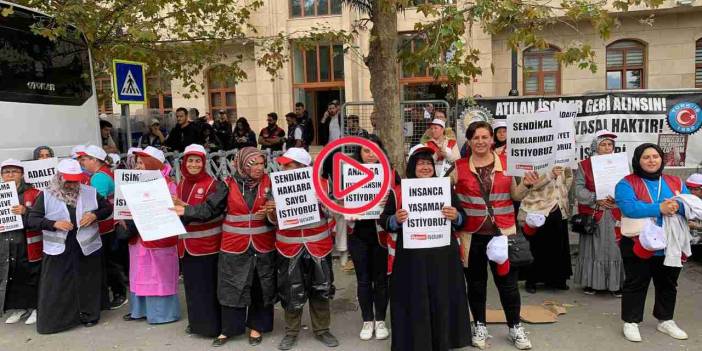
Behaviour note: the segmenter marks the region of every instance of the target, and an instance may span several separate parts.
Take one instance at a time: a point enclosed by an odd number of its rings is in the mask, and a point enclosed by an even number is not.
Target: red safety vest
[[[388,232],[386,239],[386,244],[388,252],[387,263],[387,274],[390,275],[393,270],[393,266],[396,252],[397,238],[397,233]],[[396,207],[396,211],[402,208],[401,193],[401,188],[400,184],[396,184],[393,188],[392,194],[394,195]]]
[[[251,244],[257,252],[266,253],[273,251],[275,248],[275,227],[266,224],[265,218],[259,219],[255,218],[255,213],[261,210],[267,200],[266,193],[270,191],[271,185],[270,178],[265,174],[258,187],[258,191],[253,206],[253,208],[249,209],[246,201],[240,191],[236,181],[230,178],[226,181],[229,188],[227,211],[223,226],[223,232],[220,251],[237,254],[245,252]]]
[[[439,156],[438,151],[440,151],[440,147],[437,145],[435,141],[431,140],[428,140],[425,145],[434,151],[438,158],[437,159],[438,161],[443,160],[443,156]],[[449,139],[447,145],[449,149],[452,149],[456,144],[456,140],[452,139]]]
[[[187,233],[179,236],[178,245],[179,256],[183,258],[186,251],[192,256],[201,256],[215,254],[219,252],[221,240],[222,226],[222,216],[206,222],[192,222],[185,226]],[[205,202],[208,196],[216,191],[215,179],[211,177],[206,177],[193,186],[189,194],[183,194],[183,180],[178,186],[177,191],[178,197],[190,205],[198,205]]]
[[[113,217],[113,213],[111,213],[109,217],[103,220],[98,221],[98,229],[100,236],[114,231],[116,223]],[[102,173],[110,177],[114,182],[114,175],[112,171],[108,166],[104,165],[98,171],[98,173]],[[108,195],[107,199],[110,204],[114,206],[114,193],[109,195]]]
[[[463,158],[456,161],[455,165],[458,178],[455,187],[456,193],[467,216],[466,220],[463,226],[463,230],[469,233],[473,233],[479,230],[484,223],[488,215],[487,207],[481,192],[480,182],[477,175],[470,170],[469,162],[469,158]],[[515,214],[510,192],[510,188],[512,183],[512,177],[505,175],[503,171],[495,171],[493,177],[489,200],[493,209],[495,223],[499,229],[506,229],[515,225]],[[506,156],[499,156],[496,162],[501,162],[503,170],[506,168]]]
[[[41,261],[43,248],[43,238],[42,231],[37,231],[25,230],[25,233],[27,245],[27,250],[28,260],[31,262]],[[34,204],[36,199],[41,192],[40,190],[33,188],[29,188],[22,194],[25,207],[27,207],[27,212]]]
[[[595,193],[595,188],[594,177],[592,167],[591,160],[592,159],[588,158],[580,162],[580,166],[583,172],[585,180],[585,188],[591,192]],[[594,215],[595,223],[599,223],[603,215],[604,210],[597,210],[597,211],[588,205],[578,204],[578,213],[588,215]],[[619,222],[621,219],[621,212],[619,208],[612,209],[612,214],[617,223],[615,227],[615,231],[618,231],[620,228]],[[618,238],[620,234],[619,231]]]

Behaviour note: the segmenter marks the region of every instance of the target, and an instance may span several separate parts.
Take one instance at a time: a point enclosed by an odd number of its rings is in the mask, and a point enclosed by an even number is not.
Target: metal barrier
[[[426,133],[429,125],[433,119],[436,111],[442,111],[448,118],[446,132],[450,138],[455,138],[456,123],[456,119],[447,101],[443,100],[415,100],[411,101],[401,101],[401,112],[403,119],[402,127],[404,131],[405,149],[406,155],[412,146],[425,142],[430,138]],[[364,131],[369,133],[376,134],[376,123],[383,123],[382,120],[373,121],[374,101],[364,101],[362,102],[347,102],[342,105],[341,112],[342,127],[345,136],[354,135],[359,135]]]

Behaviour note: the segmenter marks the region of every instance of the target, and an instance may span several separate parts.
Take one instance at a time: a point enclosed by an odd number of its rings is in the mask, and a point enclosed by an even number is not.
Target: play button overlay
[[[315,160],[313,171],[313,185],[320,202],[332,211],[344,215],[356,215],[363,214],[377,206],[388,193],[391,185],[392,174],[389,161],[378,145],[366,139],[358,137],[346,137],[335,140],[324,147]],[[332,184],[332,194],[335,199],[342,199],[376,180],[376,172],[340,151],[334,152],[345,146],[363,146],[369,149],[377,156],[381,169],[382,179],[379,191],[368,201],[364,201],[352,207],[338,204],[329,194],[322,182],[321,172],[326,159],[331,156],[333,163],[331,178]],[[359,174],[363,177],[350,186],[344,187],[342,183],[344,169],[353,168],[355,174]]]

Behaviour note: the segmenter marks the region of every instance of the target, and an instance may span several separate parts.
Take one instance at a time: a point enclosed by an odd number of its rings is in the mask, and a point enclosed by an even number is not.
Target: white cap
[[[21,162],[21,161],[14,159],[7,159],[0,164],[0,169],[4,168],[5,167],[15,167],[22,168],[23,170],[24,167]]]
[[[538,228],[544,225],[546,218],[544,215],[535,213],[528,213],[525,219],[527,225],[533,228]]]
[[[702,187],[702,174],[698,173],[696,173],[689,176],[686,181],[686,185],[689,187]]]
[[[138,147],[130,147],[128,150],[127,154],[130,155],[132,155],[136,153],[137,152],[143,151],[143,149]]]
[[[283,155],[277,158],[277,162],[284,165],[293,161],[295,161],[306,166],[310,166],[312,162],[312,159],[310,155],[305,149],[301,148],[297,148],[293,147],[288,149]]]
[[[85,145],[77,145],[73,147],[71,151],[71,158],[77,159],[79,157],[85,155],[85,149],[86,149]]]
[[[613,133],[605,129],[604,129],[596,132],[595,135],[596,138],[606,137],[611,139],[615,139],[617,138],[616,134]]]
[[[667,244],[664,231],[662,227],[657,225],[651,220],[647,222],[639,236],[640,243],[643,248],[649,251],[654,251],[661,250],[666,248]]]
[[[489,242],[487,246],[486,253],[489,260],[494,262],[498,264],[502,264],[507,261],[509,257],[508,252],[508,241],[507,236],[501,235],[492,238]]]
[[[417,144],[410,149],[408,155],[411,156],[416,153],[421,151],[422,152],[427,151],[425,152],[435,153],[434,149],[431,148],[424,144]]]
[[[82,170],[79,162],[73,159],[63,159],[58,163],[57,168],[58,173],[62,176],[64,180],[69,181],[80,181],[83,179]]]
[[[102,161],[106,161],[107,155],[107,153],[101,148],[97,146],[93,145],[90,145],[85,148],[84,154],[87,155]]]
[[[165,162],[165,157],[164,153],[160,150],[154,147],[150,146],[148,146],[143,150],[139,151],[135,151],[134,154],[139,155],[149,156],[154,158],[163,163]]]
[[[118,164],[120,162],[121,158],[118,154],[114,153],[111,153],[107,156],[111,159],[111,163],[114,165]]]
[[[184,151],[184,155],[182,156],[191,155],[189,154],[199,155],[205,157],[207,156],[207,152],[203,146],[199,144],[191,144],[186,147]]]
[[[430,124],[431,125],[438,125],[442,127],[443,128],[445,128],[445,122],[443,120],[436,118],[435,119],[434,118]]]
[[[507,126],[506,120],[495,120],[492,125],[493,130],[495,130],[502,127],[506,128]]]

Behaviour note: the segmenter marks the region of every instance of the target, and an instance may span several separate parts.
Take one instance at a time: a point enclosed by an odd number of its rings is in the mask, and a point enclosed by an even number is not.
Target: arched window
[[[696,41],[695,60],[695,88],[702,88],[702,37]]]
[[[554,47],[542,48],[532,47],[524,51],[523,56],[523,87],[524,95],[557,95],[561,93],[561,78],[560,65],[555,56],[560,50]]]
[[[637,41],[631,40],[623,40],[612,43],[607,47],[606,56],[607,76],[606,85],[609,90],[622,89],[642,89],[646,87],[645,79],[646,73],[645,67],[646,65],[646,49],[645,45]]]

